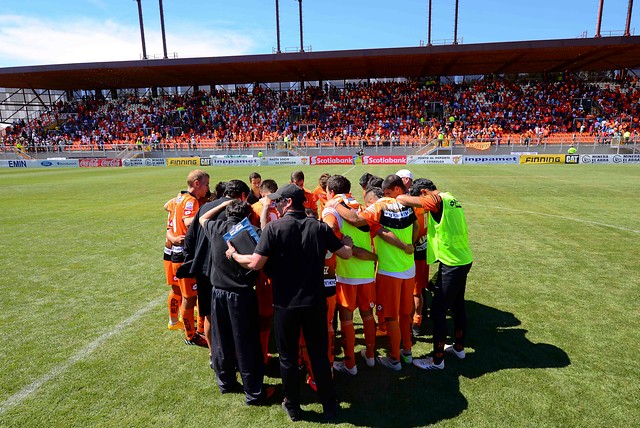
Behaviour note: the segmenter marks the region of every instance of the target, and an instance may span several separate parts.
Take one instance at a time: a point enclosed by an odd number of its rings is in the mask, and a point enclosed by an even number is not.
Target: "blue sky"
[[[136,0],[6,0],[0,9],[0,67],[102,61],[137,60],[142,54]],[[276,47],[275,0],[163,0],[169,56],[176,53],[179,58],[252,54],[269,54]],[[427,39],[427,22],[428,0],[303,0],[304,45],[314,51],[416,46]],[[579,37],[585,30],[590,38],[595,34],[599,0],[543,0],[531,1],[509,0],[460,0],[458,30],[458,36],[464,44],[491,42],[567,38]],[[279,0],[282,50],[300,47],[298,2],[294,0]],[[455,0],[433,0],[432,41],[436,44],[453,38]],[[147,52],[150,57],[163,55],[159,18],[159,2],[155,0],[142,0]],[[624,30],[628,0],[605,0],[601,33]],[[639,2],[635,3],[631,24],[632,29],[637,26]]]

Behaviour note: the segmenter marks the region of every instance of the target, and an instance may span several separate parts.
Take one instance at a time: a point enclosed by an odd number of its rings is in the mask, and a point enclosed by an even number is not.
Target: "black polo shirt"
[[[343,244],[335,235],[329,226],[313,218],[307,217],[303,211],[288,211],[282,218],[268,223],[263,232],[254,253],[269,257],[265,266],[265,271],[272,281],[274,306],[281,308],[291,308],[313,306],[322,303],[325,299],[324,282],[324,263],[327,250],[334,252],[342,248]]]

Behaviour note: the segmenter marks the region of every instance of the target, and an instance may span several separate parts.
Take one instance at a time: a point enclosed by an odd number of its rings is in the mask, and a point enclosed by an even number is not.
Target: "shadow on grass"
[[[358,375],[353,377],[340,374],[335,375],[336,385],[342,408],[335,423],[345,422],[358,426],[385,427],[414,427],[432,424],[456,417],[469,406],[459,387],[459,377],[475,378],[504,369],[521,368],[557,368],[569,366],[570,361],[566,353],[554,345],[532,343],[525,337],[527,330],[515,328],[522,323],[512,314],[471,301],[467,301],[467,310],[469,321],[468,346],[472,350],[463,361],[447,356],[445,371],[424,371],[412,366],[405,367],[399,372],[393,372],[380,366],[369,368],[359,360]],[[316,398],[308,391],[302,395],[304,401],[313,402]]]

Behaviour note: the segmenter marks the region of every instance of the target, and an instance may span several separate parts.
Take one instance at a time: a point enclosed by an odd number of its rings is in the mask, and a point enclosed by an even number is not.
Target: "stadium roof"
[[[640,36],[589,38],[415,47],[271,54],[219,57],[126,61],[0,68],[0,87],[69,90],[80,90],[189,86],[196,85],[283,82],[379,78],[471,75],[554,72],[559,71],[598,71],[640,68]]]

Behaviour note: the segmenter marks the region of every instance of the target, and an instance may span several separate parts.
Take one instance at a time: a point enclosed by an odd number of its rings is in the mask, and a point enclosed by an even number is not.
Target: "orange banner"
[[[490,148],[492,143],[489,141],[482,141],[478,142],[466,142],[465,145],[466,147],[475,149],[480,150],[486,150]]]

